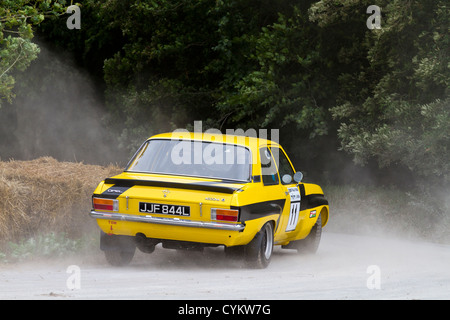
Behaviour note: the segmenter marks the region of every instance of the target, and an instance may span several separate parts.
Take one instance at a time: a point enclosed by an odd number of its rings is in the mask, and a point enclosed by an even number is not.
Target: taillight
[[[118,200],[114,199],[94,198],[93,199],[93,206],[94,210],[101,210],[114,211],[118,211]]]
[[[211,208],[211,219],[214,220],[218,220],[232,222],[238,222],[239,210],[233,209],[227,209]]]

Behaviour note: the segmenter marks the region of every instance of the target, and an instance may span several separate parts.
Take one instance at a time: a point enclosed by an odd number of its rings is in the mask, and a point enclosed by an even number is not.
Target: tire
[[[107,260],[110,265],[115,266],[125,266],[129,264],[132,260],[134,256],[135,252],[135,250],[131,251],[123,251],[107,250],[109,251],[104,251],[106,260]]]
[[[316,254],[321,240],[322,228],[322,221],[320,213],[319,216],[315,224],[306,238],[292,242],[292,245],[290,244],[289,248],[293,248],[297,249],[298,253]]]
[[[129,264],[132,260],[134,256],[136,250],[136,246],[135,237],[129,236],[111,235],[101,232],[100,243],[100,249],[105,252],[105,257],[108,263],[113,266],[124,266]]]
[[[245,256],[246,262],[249,267],[257,269],[261,269],[266,268],[269,264],[272,256],[273,250],[274,239],[273,232],[273,225],[271,222],[267,222],[256,235],[254,239],[247,245],[245,247]]]

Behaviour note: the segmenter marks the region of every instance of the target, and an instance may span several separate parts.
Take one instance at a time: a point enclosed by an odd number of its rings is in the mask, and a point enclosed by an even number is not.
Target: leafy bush
[[[81,250],[83,243],[81,239],[74,240],[67,237],[66,233],[50,232],[51,233],[42,234],[17,242],[9,242],[1,252],[0,250],[0,262],[17,262],[39,258],[49,258],[62,257]]]

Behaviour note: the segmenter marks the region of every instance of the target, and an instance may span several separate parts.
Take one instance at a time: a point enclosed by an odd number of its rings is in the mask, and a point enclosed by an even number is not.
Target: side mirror
[[[299,171],[295,173],[293,178],[295,182],[300,183],[302,181],[303,177],[303,173]]]
[[[292,180],[292,179],[291,175],[287,174],[286,174],[282,176],[282,182],[285,184],[290,184]]]

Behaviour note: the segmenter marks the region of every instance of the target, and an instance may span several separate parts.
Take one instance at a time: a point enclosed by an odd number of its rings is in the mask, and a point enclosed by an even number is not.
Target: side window
[[[279,182],[276,166],[274,162],[271,154],[268,148],[264,147],[260,149],[261,168],[262,174],[262,180],[264,185],[277,185]]]
[[[279,172],[279,175],[282,180],[282,184],[289,184],[294,182],[285,183],[282,179],[284,175],[289,175],[291,178],[291,182],[295,173],[284,152],[280,148],[276,147],[271,147],[272,153],[276,163],[277,163]]]

